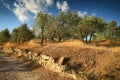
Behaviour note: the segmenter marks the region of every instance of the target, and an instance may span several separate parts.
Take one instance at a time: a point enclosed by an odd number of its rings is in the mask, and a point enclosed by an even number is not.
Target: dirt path
[[[10,55],[5,54],[1,54],[0,52],[0,80],[42,80],[40,79],[39,78],[39,77],[25,67],[23,66],[21,65],[23,64],[18,61],[10,57],[8,56]]]

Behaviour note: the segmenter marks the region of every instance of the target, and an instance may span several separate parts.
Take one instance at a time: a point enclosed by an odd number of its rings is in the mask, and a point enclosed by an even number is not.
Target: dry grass
[[[40,79],[39,78],[39,80],[43,79],[41,80],[73,80],[65,77],[62,77],[57,73],[51,71],[47,69],[35,62],[27,59],[25,57],[21,57],[17,55],[11,55],[11,57],[16,59],[23,64],[21,66],[27,67],[27,69],[31,70],[34,74],[38,75]]]
[[[70,65],[69,69],[72,69],[76,71],[77,73],[82,72],[83,72],[91,76],[92,74],[92,80],[95,80],[99,78],[101,79],[103,78],[105,80],[120,80],[120,48],[120,43],[113,43],[112,44],[116,45],[117,44],[117,47],[107,47],[103,45],[107,45],[111,44],[111,42],[106,42],[98,43],[101,45],[97,46],[94,46],[97,44],[92,45],[84,44],[82,42],[75,40],[77,41],[66,42],[50,44],[46,45],[47,46],[40,47],[38,43],[38,39],[37,41],[32,40],[32,41],[25,43],[19,46],[17,45],[18,48],[25,48],[33,50],[37,52],[42,52],[42,54],[45,54],[51,56],[55,58],[65,57],[71,59],[64,65],[66,66]],[[42,76],[44,74],[44,70],[43,72]],[[63,78],[62,80],[64,80]]]
[[[40,47],[39,43],[38,45],[38,40],[31,40],[28,42],[26,42],[16,47],[19,48],[26,48],[24,49],[28,48],[30,49],[33,48]]]
[[[77,70],[75,71],[77,72],[81,72],[81,71],[91,75],[91,74],[98,78],[102,79],[102,78],[106,80],[108,79],[109,80],[119,80],[120,78],[120,51],[120,47],[109,47],[99,46],[99,47],[91,45],[83,44],[82,42],[78,41],[74,41],[70,42],[67,42],[51,44],[43,47],[44,48],[38,49],[36,50],[38,50],[44,54],[50,55],[51,56],[55,58],[65,57],[70,59],[71,60],[67,62],[66,65],[69,64],[71,65],[71,69]],[[94,79],[96,79],[95,77]]]
[[[26,42],[22,44],[12,43],[8,42],[3,45],[0,46],[5,47],[12,47],[25,49],[30,49],[34,48],[38,47],[36,48],[40,47],[39,42],[39,40],[31,40],[28,42]]]
[[[111,47],[120,46],[120,42],[113,41],[107,40],[102,40],[104,41],[96,42],[95,45],[99,46],[103,45],[101,46]]]

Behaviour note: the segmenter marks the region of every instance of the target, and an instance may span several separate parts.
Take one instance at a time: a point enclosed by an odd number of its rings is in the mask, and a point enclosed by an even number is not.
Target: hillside
[[[40,47],[37,41],[31,41],[27,43],[24,43],[24,44],[17,46],[19,45],[12,45],[12,47],[22,48],[27,49],[29,49],[38,53],[41,53],[52,57],[56,60],[56,64],[60,58],[64,58],[63,62],[61,64],[65,66],[67,71],[75,70],[76,74],[82,74],[86,75],[87,79],[90,80],[99,80],[97,79],[104,80],[119,80],[120,78],[120,47],[108,47],[100,46],[98,47],[94,45],[83,44],[82,42],[78,41],[63,42],[59,43],[50,43],[44,46]],[[12,44],[7,44],[3,47],[10,47],[11,45]],[[42,70],[43,75],[45,73],[44,71],[46,70]]]
[[[76,71],[76,73],[84,72],[85,74],[89,75],[89,76],[92,80],[96,79],[95,80],[99,79],[110,80],[119,80],[120,78],[120,51],[120,47],[106,48],[108,47],[97,47],[89,45],[86,45],[78,41],[74,41],[72,42],[66,42],[54,44],[49,45],[44,47],[45,48],[40,49],[40,51],[44,54],[46,54],[58,59],[59,58],[63,57],[67,59],[67,60],[68,61],[63,64],[66,65],[68,69],[72,69]]]

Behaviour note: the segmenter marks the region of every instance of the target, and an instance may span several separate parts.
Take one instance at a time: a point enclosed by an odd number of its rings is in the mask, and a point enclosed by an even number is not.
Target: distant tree
[[[117,26],[115,21],[111,21],[111,22],[107,24],[104,20],[95,16],[90,16],[84,15],[82,18],[78,16],[78,13],[70,11],[65,11],[67,12],[61,11],[56,17],[52,17],[54,16],[48,14],[42,13],[41,12],[37,14],[34,24],[35,24],[33,28],[35,32],[35,34],[36,34],[40,37],[41,41],[40,44],[43,45],[44,39],[49,39],[54,42],[56,40],[60,42],[63,40],[70,39],[79,39],[79,38],[84,42],[89,43],[94,39],[99,40],[107,38],[113,40],[117,40],[119,37],[119,28]]]
[[[102,32],[104,28],[105,24],[104,20],[101,19],[94,16],[88,16],[89,17],[87,17],[87,16],[83,17],[80,21],[78,26],[80,35],[81,35],[81,38],[84,43],[85,40],[87,44],[89,42],[90,44],[92,37],[96,34],[94,33],[101,32]],[[89,40],[88,38],[89,36]]]
[[[19,32],[17,28],[13,29],[13,30],[11,34],[11,42],[17,43],[21,42],[20,41],[19,42],[20,38]]]
[[[120,41],[120,26],[117,26],[113,31],[114,38],[113,36],[114,39],[112,40],[116,41]]]
[[[8,42],[10,39],[10,34],[8,29],[6,29],[0,32],[0,43]]]
[[[34,36],[32,32],[27,28],[27,24],[23,24],[18,28],[20,36],[20,41],[21,43],[24,42],[28,41],[33,38],[34,38]]]
[[[87,42],[87,37],[89,33],[89,31],[88,26],[89,28],[88,23],[87,17],[83,17],[79,23],[78,28],[78,32],[80,35],[83,42],[84,42],[85,37],[86,39]]]
[[[11,40],[12,42],[21,43],[28,41],[33,38],[34,38],[34,36],[32,32],[27,28],[27,24],[22,24],[21,26],[13,30],[11,36]]]
[[[95,34],[99,34],[102,35],[98,37],[103,37],[104,34],[102,33],[104,32],[106,23],[105,22],[103,19],[95,17],[96,16],[92,16],[91,19],[90,27],[90,31],[89,35],[90,37],[89,42],[90,44],[92,38]]]
[[[113,40],[114,40],[116,32],[115,30],[117,27],[117,22],[115,21],[110,21],[107,26],[108,32],[107,30],[108,34],[108,39]]]
[[[75,12],[70,11],[66,12],[61,11],[61,13],[60,11],[56,18],[57,24],[57,34],[59,42],[63,39],[69,39],[74,38],[76,26],[78,25],[80,18],[79,18],[77,13]]]
[[[65,37],[66,33],[66,26],[67,28],[66,21],[66,17],[65,12],[62,12],[62,11],[57,15],[56,19],[57,23],[57,37],[59,42],[61,42],[61,40]]]
[[[120,41],[120,26],[118,26],[116,30],[117,40]]]
[[[79,17],[77,12],[69,11],[66,13],[66,26],[67,24],[66,33],[68,34],[69,38],[73,39],[76,34],[77,25],[78,25],[81,18]],[[67,35],[66,34],[66,36],[67,36]]]
[[[55,18],[51,15],[49,15],[47,16],[49,21],[47,22],[44,33],[45,38],[49,39],[53,42],[55,42],[56,32],[56,24],[57,26],[56,22],[57,22]]]
[[[38,34],[41,34],[41,40],[40,44],[43,45],[44,39],[44,34],[45,28],[48,26],[49,18],[48,16],[50,15],[43,13],[39,12],[36,17],[35,22],[34,30],[38,32]]]

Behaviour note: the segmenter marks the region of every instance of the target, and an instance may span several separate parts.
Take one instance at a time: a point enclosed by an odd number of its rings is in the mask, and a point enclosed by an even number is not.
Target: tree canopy
[[[101,39],[106,39],[112,41],[120,41],[120,26],[118,26],[116,21],[114,20],[111,21],[107,23],[104,19],[100,18],[99,18],[96,16],[88,16],[86,15],[82,17],[79,16],[77,12],[73,11],[69,11],[63,12],[65,11],[61,11],[57,14],[59,15],[53,16],[46,13],[39,12],[36,16],[33,27],[33,28],[32,32],[27,26],[27,24],[23,24],[18,27],[14,29],[13,30],[11,34],[10,34],[8,29],[6,29],[0,32],[0,43],[11,41],[12,42],[18,43],[22,43],[28,41],[33,38],[36,37],[40,38],[40,44],[43,45],[45,39],[50,40],[53,42],[61,42],[63,40],[78,39],[82,41],[87,43],[91,43],[92,39],[94,41],[103,40]],[[37,36],[36,34],[37,32]]]
[[[22,24],[20,27],[16,28],[12,31],[11,38],[11,42],[22,43],[28,41],[33,38],[34,38],[34,34],[27,28],[27,24]]]
[[[8,42],[10,39],[10,34],[8,29],[4,29],[4,30],[0,32],[0,43]]]

